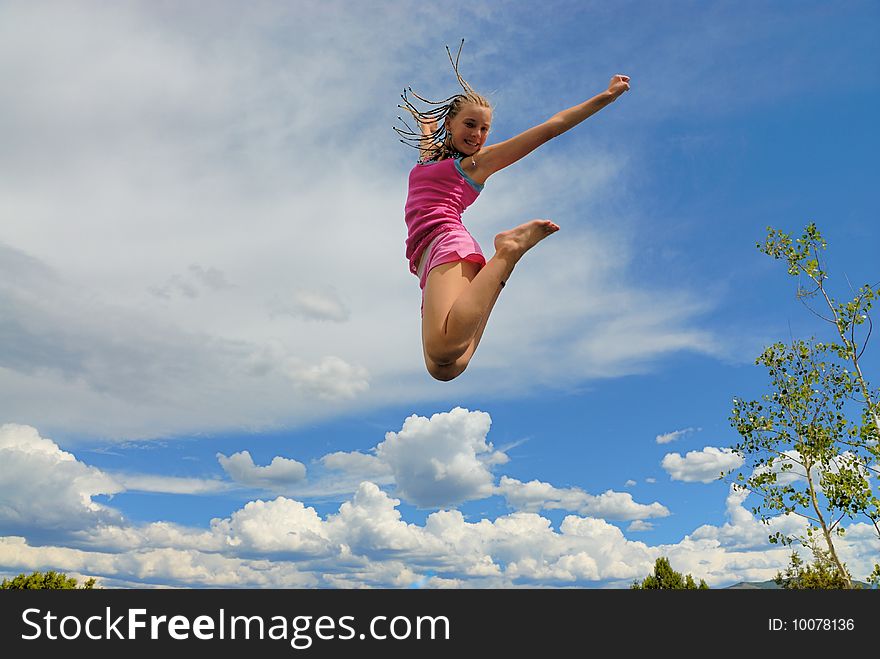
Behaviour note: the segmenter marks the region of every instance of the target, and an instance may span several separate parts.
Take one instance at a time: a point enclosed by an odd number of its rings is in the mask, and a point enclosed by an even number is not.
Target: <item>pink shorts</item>
[[[476,263],[481,267],[486,264],[486,260],[477,242],[465,228],[461,227],[453,229],[438,236],[431,241],[423,252],[418,265],[418,274],[421,288],[424,292],[429,272],[439,265],[463,260]]]

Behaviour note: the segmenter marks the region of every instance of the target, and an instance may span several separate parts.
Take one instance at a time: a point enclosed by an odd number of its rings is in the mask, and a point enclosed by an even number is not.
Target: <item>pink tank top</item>
[[[439,161],[416,165],[410,172],[408,194],[405,210],[405,219],[408,231],[406,243],[406,256],[409,261],[411,272],[417,276],[418,264],[422,251],[435,237],[446,231],[463,226],[461,217],[465,209],[475,201],[484,186],[475,182],[465,173],[458,159],[450,158]]]

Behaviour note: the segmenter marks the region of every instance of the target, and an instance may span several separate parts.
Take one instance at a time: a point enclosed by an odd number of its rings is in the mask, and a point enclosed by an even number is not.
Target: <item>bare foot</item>
[[[518,261],[524,253],[533,247],[543,239],[559,230],[559,226],[549,220],[536,219],[509,230],[500,233],[495,236],[494,243],[496,254],[504,254]]]

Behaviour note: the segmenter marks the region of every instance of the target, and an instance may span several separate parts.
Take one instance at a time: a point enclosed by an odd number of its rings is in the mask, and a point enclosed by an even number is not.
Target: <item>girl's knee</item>
[[[447,342],[443,341],[434,342],[430,341],[425,341],[425,348],[426,358],[439,367],[446,367],[453,366],[468,350],[470,344],[458,345],[453,345]]]
[[[427,370],[432,377],[437,380],[446,382],[458,377],[467,367],[468,361],[464,360],[458,360],[451,364],[441,365],[431,361],[426,361]]]

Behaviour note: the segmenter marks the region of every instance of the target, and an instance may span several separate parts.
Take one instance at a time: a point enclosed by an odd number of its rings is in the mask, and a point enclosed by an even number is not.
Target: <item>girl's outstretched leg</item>
[[[462,373],[476,349],[501,288],[510,276],[516,264],[525,253],[539,242],[560,228],[550,220],[533,220],[495,236],[495,255],[477,272],[477,265],[467,261],[459,261],[435,267],[429,274],[425,289],[422,331],[426,364],[433,377],[445,380],[451,379]]]

